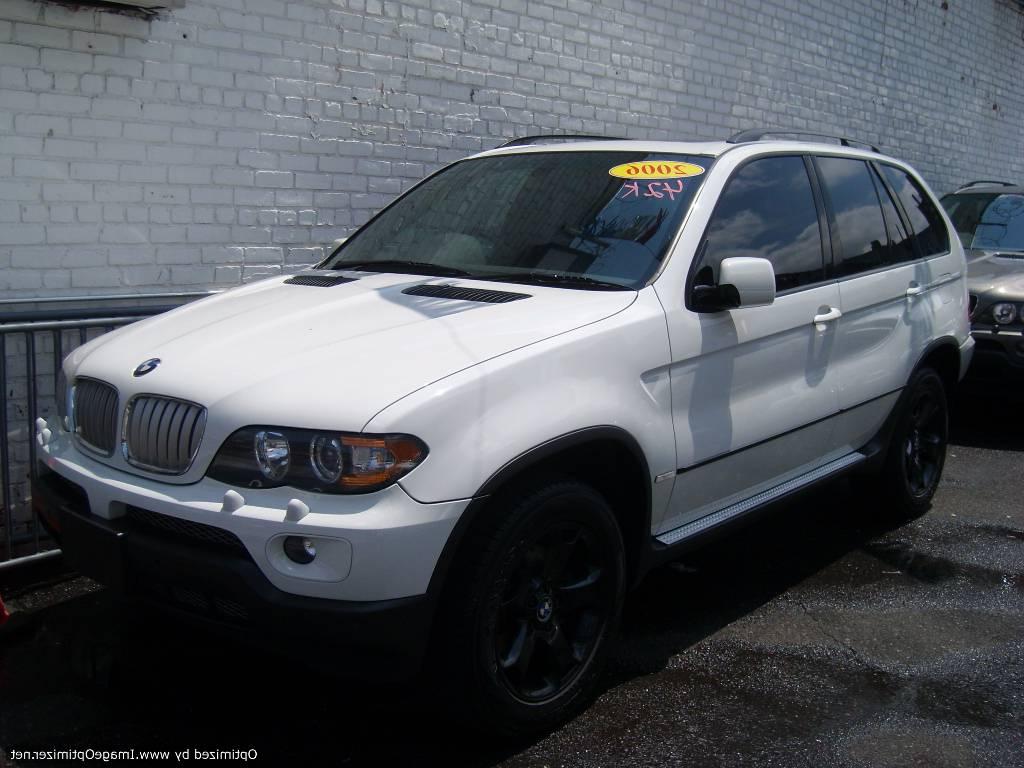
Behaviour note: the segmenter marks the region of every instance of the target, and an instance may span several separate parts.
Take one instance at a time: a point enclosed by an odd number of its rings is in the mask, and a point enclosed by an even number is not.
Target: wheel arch
[[[930,367],[936,370],[942,380],[948,394],[952,393],[963,373],[960,369],[960,348],[955,338],[951,336],[944,336],[931,342],[920,357],[912,373],[925,367]]]
[[[959,345],[953,336],[944,336],[932,341],[923,351],[908,378],[908,384],[921,369],[928,368],[935,370],[943,382],[948,398],[961,377]],[[885,464],[893,431],[900,414],[905,407],[909,394],[908,389],[905,384],[897,401],[882,427],[875,436],[862,450],[870,459],[859,471],[861,473],[878,471]]]
[[[428,587],[428,593],[434,599],[440,599],[449,572],[468,533],[492,501],[532,484],[554,476],[569,477],[591,486],[607,500],[614,513],[623,537],[627,569],[627,584],[633,584],[642,566],[645,548],[649,546],[652,499],[652,482],[647,460],[637,440],[621,427],[607,425],[580,429],[549,440],[522,453],[505,464],[485,481],[461,516],[441,554]]]

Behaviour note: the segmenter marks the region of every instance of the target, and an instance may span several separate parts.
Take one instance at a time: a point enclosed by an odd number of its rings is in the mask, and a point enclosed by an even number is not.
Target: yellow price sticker
[[[627,179],[642,180],[671,179],[693,177],[704,173],[705,169],[701,166],[686,162],[676,161],[656,161],[634,162],[617,165],[609,170],[609,174],[615,177]]]

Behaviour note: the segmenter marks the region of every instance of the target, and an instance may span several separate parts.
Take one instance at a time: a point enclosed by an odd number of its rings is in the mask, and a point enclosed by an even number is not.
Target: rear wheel
[[[589,703],[618,621],[624,594],[625,574],[622,539],[612,509],[598,493],[582,483],[563,481],[538,487],[509,503],[496,505],[466,542],[465,556],[452,574],[453,583],[446,597],[445,613],[450,623],[443,628],[448,670],[458,683],[457,706],[461,715],[488,731],[522,734],[548,729],[572,716]]]
[[[895,426],[880,480],[881,489],[885,492],[886,507],[896,518],[907,518],[921,514],[927,510],[938,487],[944,465],[948,440],[948,411],[944,384],[937,372],[930,368],[922,368],[915,373],[907,387],[904,405]]]

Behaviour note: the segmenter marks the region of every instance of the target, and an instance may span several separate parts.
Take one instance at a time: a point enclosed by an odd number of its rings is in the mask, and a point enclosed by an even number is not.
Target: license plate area
[[[70,565],[80,572],[120,592],[124,587],[124,572],[122,547],[124,533],[112,528],[104,521],[85,516],[65,505],[61,507],[62,538],[65,543],[64,550],[65,558]]]

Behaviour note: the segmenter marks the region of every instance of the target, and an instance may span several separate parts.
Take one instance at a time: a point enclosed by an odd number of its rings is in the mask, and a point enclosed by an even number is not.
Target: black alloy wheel
[[[435,643],[445,663],[438,666],[437,690],[444,692],[457,719],[489,734],[519,736],[547,731],[572,717],[589,704],[597,688],[600,671],[616,633],[625,593],[626,570],[623,540],[614,513],[604,498],[588,485],[572,480],[554,480],[496,498],[482,511],[460,545],[460,555],[449,576]]]
[[[942,379],[934,369],[926,367],[915,372],[905,390],[896,420],[883,469],[874,489],[879,492],[884,503],[876,507],[875,515],[899,522],[927,511],[940,482],[945,460],[948,437],[948,418],[946,394]]]
[[[925,387],[914,393],[909,408],[909,427],[903,445],[904,470],[909,492],[914,497],[931,497],[937,487],[944,463],[948,433],[948,427],[944,398],[937,397],[934,388]]]
[[[499,679],[511,694],[524,702],[535,703],[552,699],[571,685],[593,654],[615,604],[614,556],[596,531],[583,520],[561,520],[544,522],[518,550],[516,559],[510,566],[495,618],[494,639],[494,656]]]

